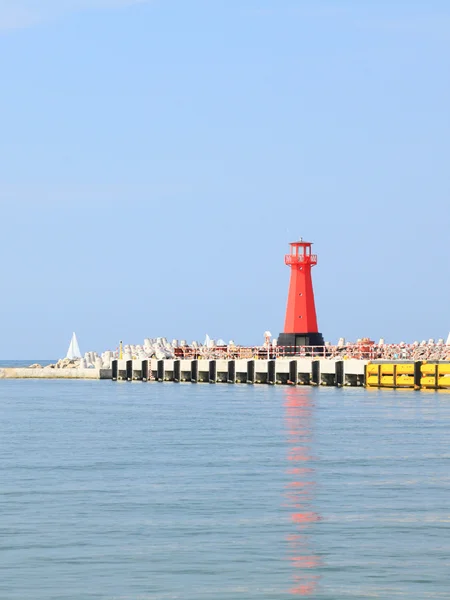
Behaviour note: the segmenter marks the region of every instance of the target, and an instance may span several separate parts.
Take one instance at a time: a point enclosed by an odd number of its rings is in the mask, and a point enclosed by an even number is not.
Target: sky
[[[206,335],[245,344],[262,344],[265,329],[276,336],[283,328],[290,269],[283,264],[289,242],[302,238],[313,242],[319,260],[313,276],[319,327],[326,340],[370,338],[394,342],[446,337],[450,329],[449,233],[450,229],[450,3],[446,0],[155,0],[0,0],[0,254],[1,258],[0,359],[57,358],[65,355],[72,332],[76,330],[82,351],[115,349],[119,342],[142,343],[145,336],[203,340]]]

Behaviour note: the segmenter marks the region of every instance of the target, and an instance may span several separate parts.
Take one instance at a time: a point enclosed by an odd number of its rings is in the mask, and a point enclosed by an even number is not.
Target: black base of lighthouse
[[[295,347],[314,346],[324,346],[324,341],[323,337],[321,333],[280,333],[277,340],[277,346],[286,347],[293,347],[293,351],[295,351]]]

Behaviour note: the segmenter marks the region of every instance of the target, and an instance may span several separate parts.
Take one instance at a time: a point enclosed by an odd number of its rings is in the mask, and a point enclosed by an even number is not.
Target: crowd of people
[[[407,344],[403,342],[397,344],[373,343],[368,344],[363,342],[341,346],[325,346],[324,351],[325,355],[331,358],[353,358],[369,360],[410,360],[414,361],[435,360],[450,360],[450,345],[445,344],[443,340],[436,342],[432,340],[427,341],[415,342],[411,344]]]
[[[375,343],[371,340],[363,339],[353,343],[340,343],[334,346],[328,343],[324,346],[282,347],[272,343],[251,347],[238,346],[231,342],[226,345],[206,345],[196,344],[188,346],[181,346],[174,349],[174,355],[178,358],[231,359],[261,359],[266,358],[270,359],[286,357],[307,357],[337,359],[385,360],[405,360],[420,361],[429,360],[450,361],[450,346],[442,340],[435,341],[431,340],[407,344],[403,342],[396,344],[387,344],[382,341]]]

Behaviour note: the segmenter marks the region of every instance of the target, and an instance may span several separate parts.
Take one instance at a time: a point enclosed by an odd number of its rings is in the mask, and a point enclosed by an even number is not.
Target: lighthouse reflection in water
[[[292,578],[289,592],[294,595],[303,596],[310,596],[316,591],[319,580],[316,569],[320,564],[319,556],[315,555],[311,539],[312,535],[312,530],[320,520],[320,516],[314,511],[314,503],[316,490],[315,471],[313,467],[314,458],[311,454],[311,448],[314,432],[313,424],[314,418],[314,409],[313,392],[305,388],[290,388],[285,391],[284,414],[285,431],[287,442],[286,469],[288,477],[284,492],[284,506],[288,508],[290,512],[291,531],[287,536],[287,557],[292,567]]]

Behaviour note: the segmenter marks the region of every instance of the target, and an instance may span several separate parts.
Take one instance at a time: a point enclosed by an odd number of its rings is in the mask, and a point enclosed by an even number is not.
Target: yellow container
[[[436,386],[436,378],[433,376],[426,376],[421,378],[421,386],[426,387],[430,387],[435,388]]]
[[[366,387],[408,388],[412,389],[421,387],[425,389],[450,389],[450,362],[446,363],[424,363],[420,365],[421,373],[420,386],[415,386],[415,375],[416,363],[412,362],[408,363],[388,363],[368,364],[366,368]]]
[[[450,388],[450,376],[444,375],[439,377],[438,378],[438,386],[441,388]]]
[[[396,386],[399,387],[407,387],[414,388],[414,375],[400,375],[400,377],[397,373],[396,380]]]
[[[367,367],[367,376],[371,376],[374,375],[378,376],[378,371],[379,365],[377,364],[368,364]]]

